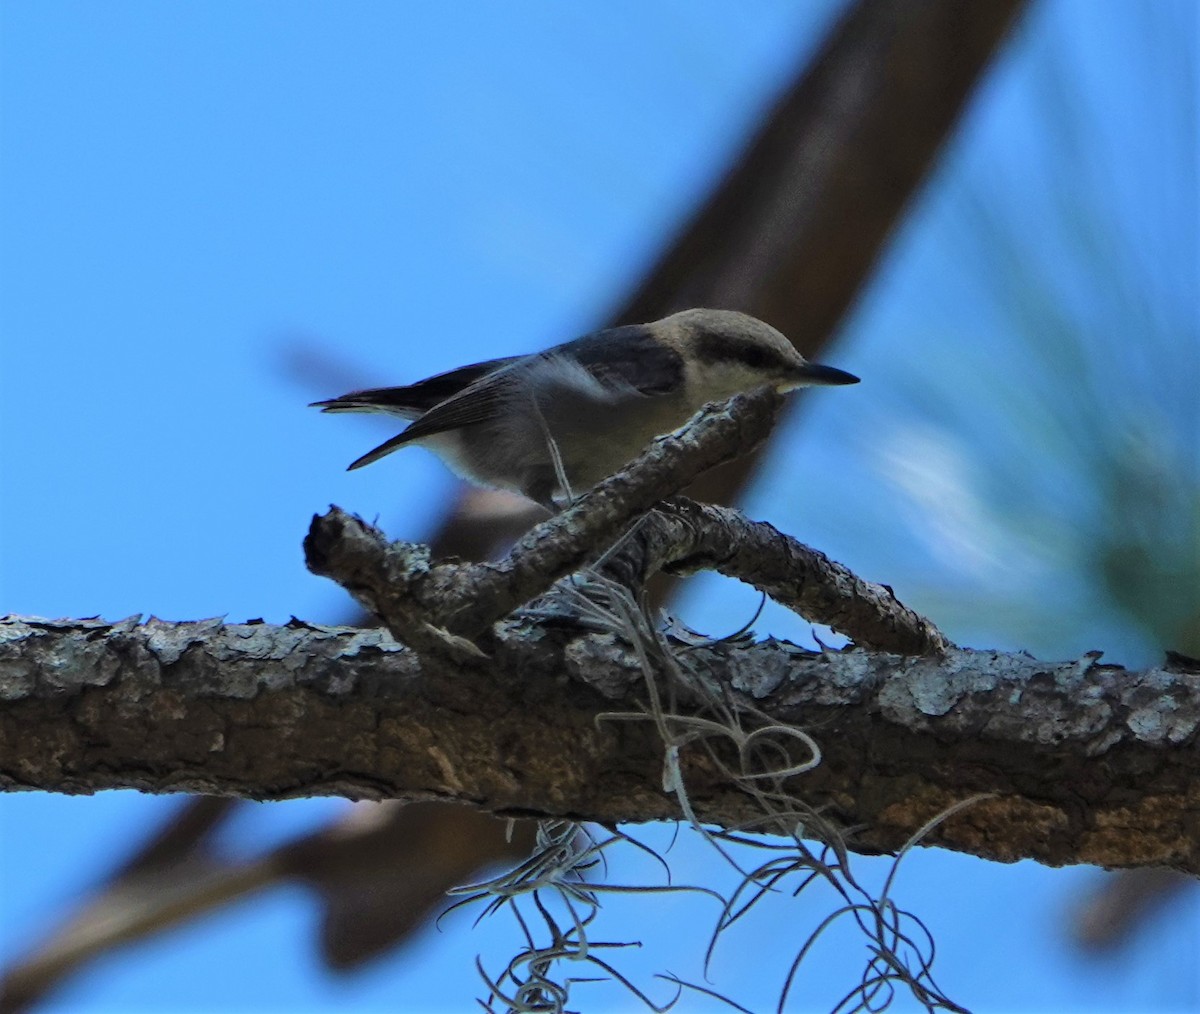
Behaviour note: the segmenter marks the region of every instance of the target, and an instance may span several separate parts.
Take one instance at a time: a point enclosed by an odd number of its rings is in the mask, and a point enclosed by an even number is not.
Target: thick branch
[[[305,625],[72,621],[9,620],[0,623],[0,787],[85,792],[108,788],[204,792],[262,798],[331,794],[353,797],[461,799],[501,813],[561,815],[609,822],[678,818],[678,801],[662,790],[662,746],[651,722],[595,720],[598,713],[633,708],[645,685],[633,651],[613,637],[525,619],[499,626],[488,665],[463,668],[401,648],[384,633]],[[1197,776],[1200,676],[1161,669],[1133,672],[1084,660],[1047,665],[1026,656],[952,649],[938,657],[911,658],[860,651],[814,654],[781,643],[688,650],[689,664],[730,689],[731,698],[809,730],[823,749],[823,764],[788,783],[793,794],[848,824],[863,824],[860,847],[893,848],[945,806],[978,792],[996,794],[949,819],[932,841],[1005,862],[1027,857],[1054,864],[1165,865],[1200,873],[1200,780]],[[684,751],[682,761],[691,800],[702,819],[727,826],[754,814],[751,801],[722,778],[705,753]]]

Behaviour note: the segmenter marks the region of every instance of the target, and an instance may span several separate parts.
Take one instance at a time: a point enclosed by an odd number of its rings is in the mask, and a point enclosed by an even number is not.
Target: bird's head
[[[689,309],[659,321],[664,336],[680,353],[684,361],[688,387],[705,400],[714,400],[766,385],[785,391],[804,386],[854,384],[860,379],[846,371],[806,361],[785,336],[761,320],[737,311],[709,309]]]

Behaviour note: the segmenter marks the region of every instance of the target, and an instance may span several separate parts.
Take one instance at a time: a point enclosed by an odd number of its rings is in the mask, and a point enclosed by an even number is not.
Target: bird
[[[359,469],[409,445],[423,446],[437,454],[456,474],[478,485],[517,492],[553,512],[636,458],[655,438],[679,429],[705,406],[763,386],[782,392],[805,386],[849,385],[860,379],[840,369],[806,361],[782,333],[754,316],[731,310],[696,308],[680,311],[653,322],[602,329],[534,354],[499,358],[465,366],[404,386],[366,389],[311,404],[328,413],[381,413],[409,421],[408,428],[350,463],[349,470]]]

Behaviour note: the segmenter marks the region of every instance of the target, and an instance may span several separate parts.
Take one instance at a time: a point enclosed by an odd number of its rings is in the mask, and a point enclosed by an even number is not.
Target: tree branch
[[[739,511],[675,497],[634,529],[624,541],[620,552],[606,567],[623,585],[639,587],[660,569],[679,576],[710,570],[746,582],[810,621],[824,623],[862,647],[902,654],[931,654],[954,646],[932,623],[898,601],[891,588],[862,580],[847,568],[763,522],[750,521]]]
[[[498,625],[488,665],[461,667],[441,658],[420,658],[381,632],[307,625],[74,621],[7,618],[0,625],[0,788],[87,792],[110,788],[200,792],[259,798],[323,795],[369,798],[458,799],[504,814],[561,816],[612,822],[678,818],[679,801],[663,790],[663,747],[653,722],[596,720],[601,713],[637,709],[646,687],[636,653],[617,637],[526,617]],[[824,753],[820,767],[788,781],[788,790],[844,826],[864,825],[851,847],[894,849],[933,815],[969,795],[993,793],[939,826],[929,842],[1005,862],[1030,857],[1050,864],[1165,865],[1200,873],[1200,780],[1197,775],[1200,675],[1159,668],[1136,672],[1097,663],[1095,652],[1075,662],[1047,664],[1022,655],[949,649],[939,657],[912,658],[860,651],[813,653],[771,641],[760,645],[678,649],[691,671],[726,688],[730,706],[808,730]],[[756,815],[751,799],[731,785],[708,751],[683,749],[681,761],[691,803],[702,820],[730,827]]]

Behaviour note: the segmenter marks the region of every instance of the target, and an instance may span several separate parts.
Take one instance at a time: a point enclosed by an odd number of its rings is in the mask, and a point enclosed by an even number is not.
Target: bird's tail
[[[403,446],[408,440],[405,433],[401,433],[380,445],[358,458],[347,467],[348,471],[355,470],[370,464],[382,458]]]
[[[317,407],[328,413],[377,413],[390,415],[409,420],[416,418],[428,409],[427,399],[414,397],[412,387],[393,387],[355,391],[336,398],[311,403],[310,407]]]
[[[507,357],[470,365],[437,375],[407,386],[360,390],[335,398],[312,403],[312,407],[319,407],[325,412],[347,412],[382,413],[412,420],[490,374],[517,361],[523,357]]]

